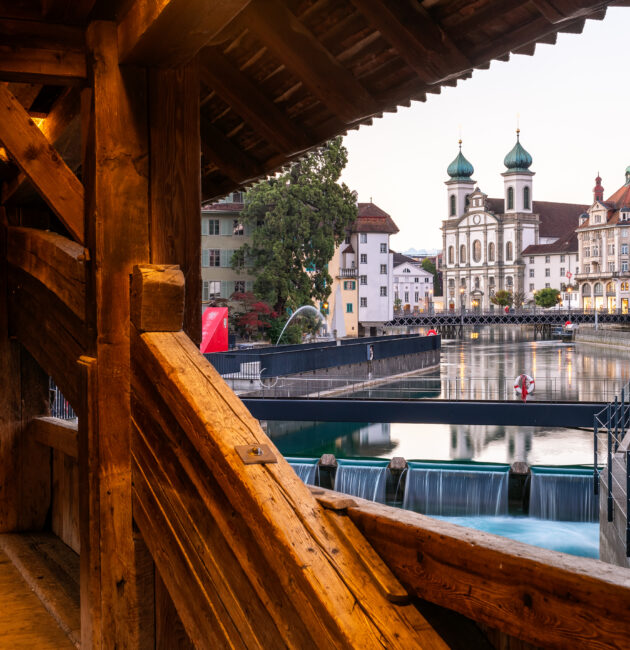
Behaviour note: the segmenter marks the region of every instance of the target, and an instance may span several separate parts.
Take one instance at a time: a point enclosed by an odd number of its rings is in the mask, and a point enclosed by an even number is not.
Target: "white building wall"
[[[393,303],[390,293],[392,266],[391,255],[389,251],[389,235],[382,233],[353,233],[353,243],[357,257],[359,281],[358,287],[359,319],[361,323],[385,322],[393,318]],[[383,287],[385,295],[381,295]]]
[[[427,311],[433,295],[433,275],[425,270],[407,262],[406,262],[393,268],[393,299],[400,298],[401,302],[401,309],[405,309],[408,306],[409,311]]]
[[[534,299],[534,292],[544,288],[561,289],[563,298],[562,307],[578,308],[579,302],[579,294],[578,290],[567,291],[568,285],[575,285],[575,276],[578,269],[578,253],[553,253],[549,254],[538,254],[524,257],[525,263],[525,298],[526,302]],[[573,275],[570,279],[565,276],[568,271]]]

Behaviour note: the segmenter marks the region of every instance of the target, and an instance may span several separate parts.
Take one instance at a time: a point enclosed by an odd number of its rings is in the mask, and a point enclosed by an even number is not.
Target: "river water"
[[[513,399],[515,408],[526,408],[513,393],[514,378],[524,372],[535,378],[536,390],[531,399],[583,401],[607,401],[630,377],[630,355],[600,347],[550,340],[534,340],[533,329],[513,326],[497,328],[487,327],[467,332],[463,340],[443,341],[439,371],[394,381],[365,391],[359,396],[376,398],[391,397],[463,397],[469,399]],[[324,453],[332,453],[339,457],[370,457],[387,458],[401,456],[409,460],[468,460],[505,463],[524,461],[531,465],[564,465],[589,464],[593,462],[592,432],[574,429],[506,426],[393,423],[389,424],[352,423],[268,422],[268,432],[284,455],[317,457]]]

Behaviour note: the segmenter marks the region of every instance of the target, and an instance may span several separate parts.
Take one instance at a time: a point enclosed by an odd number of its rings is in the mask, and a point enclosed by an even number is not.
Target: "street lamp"
[[[463,297],[465,290],[464,286],[463,288],[462,286],[460,289],[460,308],[462,313],[464,312],[464,308]]]
[[[567,292],[569,296],[569,301],[568,299],[569,305],[569,313],[571,313],[571,304],[572,292],[572,288],[570,285],[567,289]]]

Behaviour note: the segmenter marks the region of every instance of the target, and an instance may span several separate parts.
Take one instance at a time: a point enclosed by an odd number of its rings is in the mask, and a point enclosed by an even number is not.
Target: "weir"
[[[529,516],[543,519],[563,521],[594,522],[598,520],[598,498],[594,493],[593,487],[592,470],[569,468],[553,468],[531,467],[531,485],[529,507]]]
[[[386,482],[388,461],[364,461],[356,460],[348,461],[337,459],[338,465],[335,484],[335,490],[347,494],[360,497],[369,500],[384,503],[386,499]]]

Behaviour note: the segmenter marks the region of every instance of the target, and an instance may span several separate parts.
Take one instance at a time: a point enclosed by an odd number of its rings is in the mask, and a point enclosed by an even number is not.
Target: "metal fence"
[[[600,482],[602,472],[606,473],[605,477],[607,521],[613,523],[615,507],[626,514],[625,540],[621,530],[613,525],[612,529],[621,547],[626,547],[626,557],[630,556],[630,441],[625,440],[630,424],[630,384],[626,384],[607,406],[594,416],[593,432],[594,446],[594,468],[593,473],[594,493],[599,494]],[[601,471],[598,467],[598,457],[601,448],[606,450],[606,465]]]
[[[51,377],[49,379],[49,388],[50,412],[51,416],[66,420],[74,419],[77,417],[71,406],[60,391]]]

